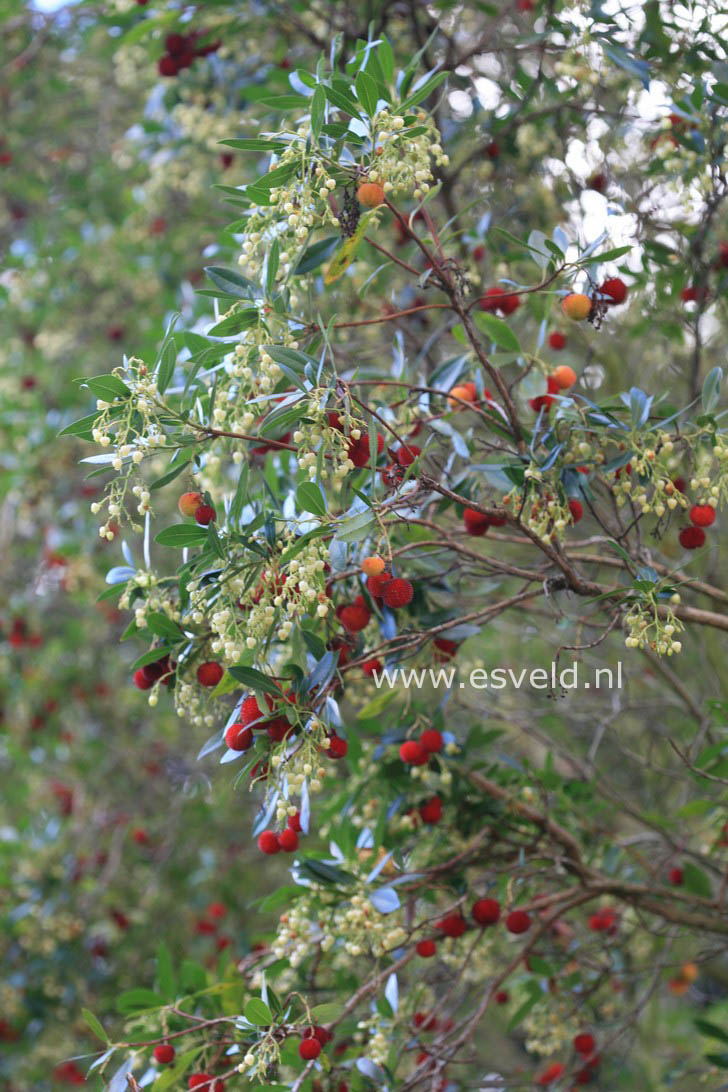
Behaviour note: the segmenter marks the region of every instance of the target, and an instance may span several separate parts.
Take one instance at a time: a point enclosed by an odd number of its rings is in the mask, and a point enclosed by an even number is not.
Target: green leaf
[[[86,385],[97,398],[108,402],[112,402],[119,398],[128,398],[131,394],[130,390],[123,381],[116,376],[109,374],[86,379],[84,385]]]
[[[254,668],[241,665],[236,665],[228,669],[229,673],[237,682],[242,683],[245,687],[255,691],[269,694],[281,698],[281,689],[265,675],[261,672]]]
[[[318,882],[333,885],[349,885],[355,882],[355,877],[350,873],[317,859],[306,858],[300,861],[300,869]]]
[[[76,420],[64,428],[58,435],[60,437],[67,436],[75,436],[83,438],[91,439],[94,425],[99,416],[101,411],[95,411],[95,412]]]
[[[604,252],[595,255],[593,254],[588,256],[588,263],[613,261],[634,249],[629,245],[610,249]]]
[[[343,1009],[341,1004],[337,1002],[329,1002],[318,1005],[311,1009],[311,1018],[318,1024],[327,1024],[332,1022],[337,1019],[342,1013]]]
[[[502,349],[519,352],[521,347],[518,339],[506,322],[487,312],[478,312],[473,319],[476,327]]]
[[[695,894],[709,899],[712,895],[712,885],[708,876],[704,871],[691,862],[688,862],[683,865],[683,886],[688,890]]]
[[[301,275],[311,272],[323,264],[334,252],[341,242],[340,236],[330,236],[313,244],[306,249],[293,270],[293,275]]]
[[[85,1022],[92,1032],[105,1043],[109,1043],[111,1041],[97,1017],[87,1008],[82,1008],[82,1015]]]
[[[191,461],[192,456],[188,456],[187,458],[180,460],[169,470],[163,475],[153,481],[149,486],[151,492],[168,484],[175,479],[184,471]]]
[[[359,71],[356,75],[355,80],[356,96],[370,118],[374,116],[379,96],[375,80],[366,71]]]
[[[262,96],[257,101],[263,105],[275,109],[285,111],[293,109],[307,109],[310,101],[307,97],[300,95],[289,94],[285,95]]]
[[[705,413],[710,414],[714,410],[718,403],[720,396],[720,388],[723,375],[721,366],[716,366],[709,372],[704,381],[702,389],[702,406]]]
[[[173,641],[179,641],[184,639],[184,634],[176,623],[161,612],[150,612],[146,617],[147,628],[157,636],[169,638]]]
[[[319,517],[325,516],[327,511],[326,500],[319,485],[313,482],[304,482],[296,489],[296,501],[298,508],[302,511],[311,513]]]
[[[210,336],[223,337],[235,335],[249,328],[257,322],[259,318],[258,310],[253,308],[235,312],[224,319],[211,328],[208,332]]]
[[[219,267],[206,267],[205,271],[214,284],[225,292],[238,298],[250,300],[260,297],[262,293],[259,287],[254,284],[250,279],[235,271]]]
[[[244,1011],[244,1016],[250,1023],[259,1026],[270,1026],[273,1021],[273,1016],[271,1011],[267,1004],[260,998],[252,998],[245,1004]]]
[[[705,1036],[716,1039],[724,1043],[728,1043],[728,1031],[709,1021],[701,1018],[696,1018],[694,1021],[696,1028]]]
[[[326,93],[323,85],[317,85],[311,101],[311,127],[314,140],[318,141],[323,123],[325,114],[326,100]]]
[[[253,183],[253,187],[257,190],[267,190],[269,191],[282,185],[293,177],[299,169],[300,165],[295,159],[291,161],[277,166],[273,168],[265,175],[259,178]],[[246,194],[251,187],[246,187]],[[303,101],[308,103],[308,99]]]
[[[279,266],[279,245],[277,239],[274,239],[268,252],[266,263],[265,286],[267,296],[271,297],[276,281],[276,277]]]
[[[184,1074],[200,1056],[199,1048],[195,1048],[175,1058],[174,1063],[156,1076],[154,1081],[153,1092],[167,1092],[168,1089],[179,1088],[179,1080]]]
[[[325,85],[324,89],[326,97],[333,106],[357,119],[362,120],[359,112],[357,103],[353,96],[345,92],[339,88],[335,88]]]
[[[239,150],[246,150],[267,151],[273,153],[278,153],[286,149],[287,145],[285,142],[272,140],[265,138],[245,138],[241,139],[228,139],[220,141],[217,143]]]
[[[336,538],[343,542],[355,542],[360,541],[367,536],[371,527],[374,522],[374,516],[370,507],[349,517],[339,524],[336,531]]]
[[[131,671],[134,672],[140,668],[150,663],[154,663],[163,658],[170,652],[167,646],[150,649],[135,660],[131,667]]]
[[[116,1005],[117,1011],[123,1015],[126,1015],[149,1008],[158,1008],[163,1004],[164,1000],[159,994],[151,990],[139,987],[131,989],[123,993],[118,997]]]
[[[442,71],[432,76],[429,80],[409,96],[398,108],[398,112],[402,113],[421,102],[431,94],[448,76],[448,72]]]
[[[155,541],[160,545],[178,548],[201,546],[207,541],[207,528],[184,524],[177,524],[164,529],[155,536]]]

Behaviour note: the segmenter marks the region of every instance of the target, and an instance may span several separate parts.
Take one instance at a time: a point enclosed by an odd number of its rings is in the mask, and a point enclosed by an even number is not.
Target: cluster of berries
[[[193,517],[198,525],[203,526],[207,526],[216,520],[216,509],[210,504],[205,503],[204,499],[201,493],[197,492],[186,492],[180,497],[178,503],[178,508],[181,514],[186,517]]]
[[[220,48],[222,42],[218,40],[202,45],[196,44],[205,32],[192,30],[189,34],[171,33],[165,37],[165,52],[159,60],[158,69],[160,75],[166,77],[174,77],[182,70],[191,66],[195,59],[214,53]]]
[[[705,528],[710,527],[715,522],[716,514],[715,508],[709,504],[697,504],[692,506],[689,512],[690,525],[681,529],[678,536],[680,544],[685,549],[697,549],[703,546],[706,541]]]
[[[496,925],[501,918],[501,906],[497,899],[490,898],[482,898],[475,901],[471,909],[471,916],[476,926],[483,928]],[[466,918],[457,910],[442,917],[435,927],[443,937],[456,939],[464,935],[470,927]],[[532,922],[531,916],[524,910],[514,909],[507,914],[504,921],[506,929],[513,935],[522,935],[530,929]],[[416,953],[423,958],[430,958],[436,954],[436,939],[426,938],[416,944]]]

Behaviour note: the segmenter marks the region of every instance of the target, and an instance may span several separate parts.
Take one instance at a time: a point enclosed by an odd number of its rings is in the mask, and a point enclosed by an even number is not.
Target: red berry
[[[362,467],[370,464],[371,457],[369,440],[368,436],[362,436],[358,441],[349,441],[347,453],[348,458],[354,463],[355,467]],[[378,456],[384,450],[384,441],[382,436],[378,434],[376,444]]]
[[[567,340],[566,335],[558,331],[555,331],[550,334],[548,339],[550,347],[555,350],[561,350],[565,347]]]
[[[500,145],[495,141],[491,141],[486,145],[484,150],[487,157],[491,159],[497,159],[500,154]]]
[[[442,918],[437,924],[437,928],[441,930],[446,936],[453,938],[457,938],[463,935],[467,929],[467,923],[464,917],[458,912],[453,912]]]
[[[697,549],[701,547],[705,544],[706,538],[705,532],[701,527],[693,526],[682,528],[678,537],[681,546],[686,549]]]
[[[360,665],[363,673],[371,678],[375,672],[381,672],[382,668],[382,662],[377,658],[373,658],[373,659],[366,661]]]
[[[508,991],[500,990],[495,995],[494,999],[496,1003],[500,1005],[505,1004],[509,1001],[509,995]]]
[[[518,294],[513,292],[508,291],[498,286],[494,286],[486,290],[479,302],[479,309],[485,311],[499,311],[503,314],[507,315],[512,313],[519,307],[521,302]]]
[[[420,737],[420,745],[428,754],[439,753],[443,747],[443,737],[441,733],[434,729],[429,729],[424,731]]]
[[[322,1045],[314,1036],[304,1039],[299,1044],[298,1051],[301,1058],[306,1061],[315,1060],[320,1054],[322,1049]]]
[[[348,744],[346,740],[333,733],[329,738],[330,740],[330,745],[327,751],[328,756],[333,759],[338,759],[346,756],[348,749]]]
[[[314,1038],[320,1043],[323,1048],[333,1037],[333,1034],[325,1028],[321,1026],[316,1025],[306,1029],[303,1034],[303,1040]]]
[[[251,729],[240,723],[234,723],[227,728],[225,732],[225,743],[230,750],[242,752],[248,750],[253,745],[253,734]]]
[[[196,675],[198,682],[203,686],[209,688],[216,686],[222,678],[224,673],[223,667],[219,663],[212,661],[199,664]]]
[[[258,847],[260,851],[268,855],[272,855],[278,853],[281,849],[279,838],[275,831],[267,830],[261,833],[258,838]]]
[[[201,526],[207,526],[216,520],[216,512],[213,506],[209,505],[201,505],[194,511],[194,518],[197,524]]]
[[[609,297],[609,303],[614,304],[622,304],[627,297],[628,291],[626,284],[618,277],[605,279],[599,290],[601,294]]]
[[[404,445],[396,451],[396,458],[399,465],[405,467],[411,465],[414,461],[421,453],[421,449],[415,445]]]
[[[221,919],[225,917],[227,913],[227,908],[223,902],[216,901],[209,904],[206,913],[211,917],[217,919]]]
[[[299,841],[297,832],[288,827],[278,835],[278,842],[281,849],[286,852],[295,852],[299,846]]]
[[[558,1062],[553,1062],[536,1078],[536,1083],[541,1086],[545,1086],[553,1083],[561,1078],[565,1071],[565,1064]]]
[[[358,632],[364,629],[370,620],[371,614],[368,608],[363,604],[352,604],[343,607],[337,612],[340,621],[345,629],[349,632]]]
[[[406,740],[400,747],[399,752],[401,760],[407,765],[420,766],[426,764],[428,759],[427,753],[419,742],[412,740]]]
[[[161,76],[170,77],[176,76],[178,72],[178,68],[176,59],[169,55],[164,54],[158,61],[158,71]]]
[[[249,695],[242,701],[239,716],[239,722],[242,726],[246,727],[251,725],[257,728],[261,728],[264,726],[260,722],[262,719],[262,713],[259,707],[256,699],[253,695]]]
[[[205,1073],[192,1074],[188,1079],[188,1089],[193,1090],[202,1087],[204,1092],[225,1092],[225,1082],[219,1078],[214,1078],[210,1075]]]
[[[574,1049],[579,1053],[583,1055],[591,1055],[595,1047],[595,1040],[593,1035],[589,1033],[579,1033],[574,1037],[573,1042]]]
[[[669,883],[674,886],[682,886],[684,876],[682,867],[672,867],[669,871],[668,877],[669,879]]]
[[[592,931],[605,932],[612,934],[616,932],[618,919],[617,912],[611,907],[605,907],[590,915],[588,922],[588,926]]]
[[[433,957],[436,953],[436,945],[434,940],[430,939],[424,939],[417,943],[416,947],[416,951],[419,956],[423,958],[428,958]]]
[[[477,924],[483,926],[496,924],[500,917],[500,905],[497,900],[490,898],[481,898],[474,903],[470,913]]]
[[[295,832],[300,833],[302,830],[300,812],[296,812],[293,816],[289,815],[287,819],[287,827]]]
[[[413,586],[410,581],[400,578],[394,578],[387,582],[384,587],[382,593],[382,598],[385,604],[392,609],[398,609],[410,603],[413,597]]]
[[[715,508],[708,504],[703,505],[695,505],[690,509],[689,516],[692,524],[697,527],[706,527],[710,526],[714,523],[716,516]]]
[[[149,690],[154,684],[154,680],[148,679],[144,672],[143,668],[136,671],[133,676],[134,685],[141,690]]]
[[[583,506],[581,502],[573,497],[568,500],[568,506],[574,523],[578,523],[583,517]]]
[[[434,646],[442,655],[434,658],[441,662],[452,658],[458,650],[459,646],[458,642],[442,637],[436,637],[433,642]]]
[[[372,596],[376,598],[381,598],[386,584],[392,580],[391,573],[384,572],[377,575],[368,577],[367,582],[368,589]]]
[[[156,1061],[162,1064],[169,1064],[174,1060],[175,1054],[175,1048],[170,1044],[159,1044],[154,1049],[153,1053]]]
[[[521,934],[526,932],[530,928],[531,922],[531,918],[527,912],[520,910],[513,910],[506,916],[505,924],[508,931],[514,934]]]
[[[490,520],[488,516],[475,510],[470,508],[466,508],[463,513],[466,532],[473,536],[481,536],[486,533],[490,524]]]
[[[418,810],[421,818],[425,823],[430,824],[436,823],[441,819],[442,813],[442,803],[439,797],[435,796],[420,806]]]

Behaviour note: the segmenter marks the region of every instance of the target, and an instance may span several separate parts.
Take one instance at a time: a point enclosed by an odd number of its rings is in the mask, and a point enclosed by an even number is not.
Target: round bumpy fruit
[[[697,549],[701,547],[705,544],[706,538],[705,532],[701,527],[695,526],[688,526],[681,530],[678,537],[681,546],[686,549]]]
[[[175,1048],[170,1044],[159,1044],[155,1047],[153,1052],[155,1060],[161,1064],[169,1064],[175,1059]]]
[[[531,924],[531,919],[528,913],[522,910],[513,910],[507,916],[505,922],[507,930],[512,933],[517,935],[527,932]]]
[[[209,688],[215,687],[219,683],[223,676],[224,672],[223,668],[218,662],[210,661],[199,665],[197,671],[196,676],[199,683],[203,686]]]
[[[295,852],[299,846],[298,834],[292,828],[288,827],[277,836],[279,845],[282,850],[286,852]]]
[[[568,502],[568,506],[574,523],[578,523],[583,517],[583,505],[578,499],[570,498]]]
[[[202,504],[194,511],[194,518],[196,523],[201,526],[207,526],[216,520],[216,512],[213,506]]]
[[[427,752],[421,744],[414,740],[409,740],[402,743],[399,750],[400,758],[406,765],[419,766],[426,764],[428,757]]]
[[[478,900],[472,905],[471,914],[475,922],[479,925],[484,926],[496,924],[500,917],[500,905],[497,900],[490,898],[483,898]]]
[[[568,389],[576,383],[577,377],[575,371],[570,367],[566,365],[561,365],[552,372],[552,377],[560,389]]]
[[[474,383],[467,383],[454,386],[450,389],[448,397],[448,404],[451,409],[456,411],[468,408],[462,403],[474,403],[477,399],[477,392]]]
[[[596,1043],[593,1035],[589,1033],[580,1033],[575,1036],[573,1040],[574,1049],[580,1054],[585,1055],[591,1055],[595,1048]]]
[[[443,747],[443,736],[437,729],[428,729],[423,732],[420,737],[420,745],[428,754],[439,753]]]
[[[417,943],[416,948],[417,954],[422,958],[432,958],[436,953],[436,945],[434,940],[430,939],[424,939]]]
[[[690,509],[689,516],[691,523],[697,527],[706,527],[710,526],[714,523],[716,516],[715,508],[707,504],[705,505],[695,505]]]
[[[580,321],[586,319],[591,311],[592,303],[589,297],[582,293],[571,293],[562,300],[562,309],[565,315],[573,321]]]
[[[607,302],[613,305],[623,303],[627,297],[628,293],[628,288],[622,279],[618,277],[605,279],[599,290],[601,294],[608,297]]]
[[[299,1044],[298,1051],[301,1058],[306,1061],[310,1061],[316,1059],[320,1055],[322,1048],[321,1043],[314,1036],[304,1039]]]
[[[375,555],[367,557],[362,561],[362,570],[367,577],[372,577],[377,576],[383,573],[386,566],[384,560],[380,557]]]
[[[433,824],[439,822],[442,816],[442,803],[439,797],[435,796],[421,805],[418,810],[422,821],[427,824]]]
[[[413,597],[413,586],[408,580],[400,578],[394,578],[386,583],[382,591],[382,598],[385,604],[392,609],[398,609],[410,603]]]
[[[383,203],[385,199],[385,195],[383,187],[377,183],[367,182],[363,182],[359,187],[357,191],[357,198],[360,204],[367,208],[375,208]]]
[[[333,733],[329,738],[330,740],[330,745],[327,751],[328,757],[335,759],[339,759],[346,756],[348,749],[348,744],[346,740]]]
[[[245,725],[240,723],[234,723],[227,728],[225,732],[225,741],[227,746],[230,750],[242,752],[247,750],[253,745],[253,734],[251,729]]]
[[[210,1075],[205,1073],[192,1074],[188,1079],[188,1090],[194,1090],[200,1088],[205,1092],[225,1092],[225,1082],[219,1078],[214,1078]]]
[[[471,508],[466,508],[463,512],[463,518],[466,532],[470,535],[479,537],[486,533],[490,524],[490,520],[488,516]]]
[[[178,509],[181,514],[186,517],[193,517],[195,513],[203,504],[203,498],[200,492],[186,492],[179,497],[178,504]]]
[[[437,924],[437,928],[450,938],[457,938],[463,935],[467,930],[467,923],[464,917],[458,912],[454,912],[442,918]]]
[[[555,350],[559,351],[565,348],[567,341],[566,335],[558,331],[554,331],[549,336],[548,342],[550,347]]]
[[[281,847],[278,835],[273,831],[269,830],[265,830],[258,836],[258,847],[260,851],[268,855],[274,855],[280,851]]]

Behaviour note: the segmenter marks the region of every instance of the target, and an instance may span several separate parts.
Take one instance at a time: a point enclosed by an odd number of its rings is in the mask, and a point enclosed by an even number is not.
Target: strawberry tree
[[[324,43],[316,16],[287,4],[285,17],[316,46],[284,86],[248,86],[242,137],[234,108],[212,125],[231,185],[221,187],[237,212],[212,263],[192,329],[172,318],[155,355],[133,349],[112,369],[85,379],[86,414],[63,431],[100,449],[82,460],[101,486],[91,505],[101,544],[139,536],[108,573],[103,600],[129,615],[124,637],[139,650],[128,677],[152,719],[173,708],[180,722],[179,749],[213,771],[215,791],[236,788],[256,876],[270,857],[291,873],[280,889],[240,872],[241,898],[275,920],[240,958],[203,970],[161,948],[154,972],[118,999],[125,1026],[117,1035],[87,1011],[88,1028],[105,1043],[87,1075],[114,1088],[390,1088],[620,1086],[624,1050],[662,981],[675,999],[694,990],[700,964],[725,954],[724,706],[691,695],[677,664],[699,665],[702,635],[727,629],[726,596],[714,561],[728,465],[718,349],[727,263],[721,238],[726,97],[712,20],[663,19],[656,3],[641,18],[518,3],[516,12],[438,4],[436,25],[405,12],[404,49],[386,16],[362,34],[336,34],[337,4]],[[474,681],[510,655],[516,676],[532,649],[558,666],[568,653],[660,679],[662,705],[622,708],[619,695],[582,695],[593,737],[583,749],[584,720],[559,675],[546,672],[517,706]],[[135,38],[166,31],[156,70],[164,81],[211,79],[204,93],[217,106],[237,63],[224,46],[237,15],[224,7],[201,29],[137,11]],[[628,1083],[702,1082],[727,1063],[720,1023],[697,1018],[708,1056],[640,1061]],[[568,188],[609,197],[631,219],[628,231],[591,230],[587,207],[571,200]],[[389,685],[382,672],[453,667],[448,687]],[[681,786],[677,827],[658,811],[666,760]],[[482,1035],[492,1019],[520,1048],[491,1055]],[[665,93],[658,124],[645,122],[643,94],[658,79]],[[196,89],[173,117],[194,136],[201,106]],[[596,769],[598,752],[622,731],[614,769]],[[185,181],[184,168],[150,184],[150,197]],[[641,795],[623,780],[625,757],[636,762]],[[642,754],[630,735],[643,730],[660,755]],[[672,738],[673,698],[690,718]],[[481,106],[494,82],[501,95],[492,110]],[[684,71],[673,59],[693,33]]]

